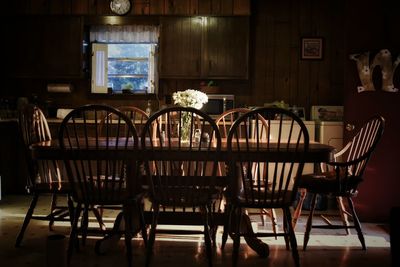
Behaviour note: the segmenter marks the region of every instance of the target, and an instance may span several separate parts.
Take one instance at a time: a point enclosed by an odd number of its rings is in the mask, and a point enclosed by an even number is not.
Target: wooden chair
[[[50,231],[55,221],[71,221],[70,215],[73,214],[74,207],[70,196],[70,188],[67,181],[63,179],[59,166],[57,161],[34,161],[31,156],[30,145],[39,142],[52,140],[46,118],[40,108],[34,105],[26,105],[19,111],[19,131],[24,147],[24,152],[28,170],[29,177],[27,180],[27,184],[26,188],[29,193],[34,194],[29,208],[27,212],[21,229],[17,237],[15,246],[19,247],[22,241],[26,229],[31,219],[44,220],[48,220]],[[39,196],[51,195],[50,213],[47,215],[40,215],[34,214],[34,212]],[[67,206],[58,205],[58,197],[62,195],[67,197]]]
[[[117,109],[130,118],[137,131],[139,136],[140,136],[143,127],[149,117],[144,110],[134,106],[119,106],[121,107],[117,107]]]
[[[144,125],[148,119],[146,112],[139,108],[134,106],[121,106],[116,108],[118,110],[129,118],[134,126],[139,136],[141,132]],[[107,132],[106,121],[111,119],[112,120],[117,120],[119,115],[114,114],[110,113],[101,119],[99,126],[99,132],[101,136],[106,136]],[[103,215],[104,209],[121,209],[121,206],[98,206],[96,208],[101,218]],[[103,226],[104,231],[105,230],[105,226]],[[128,125],[125,126],[128,127]]]
[[[235,108],[226,111],[216,118],[216,123],[218,126],[223,140],[227,138],[230,128],[236,119],[237,119],[242,115],[250,111],[250,109],[246,108]],[[262,208],[259,213],[263,227],[265,225],[264,216],[269,216],[271,219],[272,227],[275,234],[278,230],[276,215],[275,211],[273,209],[267,210]],[[261,115],[260,120],[263,126],[260,130],[262,135],[262,132],[266,132],[268,128],[268,125],[265,119]],[[225,168],[220,163],[219,168],[219,174],[224,175],[223,173]],[[253,169],[253,171],[256,171],[256,165]],[[240,136],[245,133],[239,132]],[[249,216],[250,215],[255,213],[249,212]]]
[[[300,179],[299,184],[299,188],[306,189],[307,193],[313,193],[310,211],[307,222],[303,248],[305,250],[310,237],[311,228],[316,228],[335,229],[342,228],[346,229],[355,228],[363,249],[367,250],[360,223],[355,210],[352,199],[358,194],[358,185],[362,182],[364,172],[370,157],[381,137],[383,133],[385,121],[381,116],[374,116],[366,122],[342,151],[338,152],[336,156],[340,156],[343,160],[335,162],[330,162],[326,164],[332,168],[322,173],[303,175]],[[312,225],[312,221],[315,209],[317,194],[330,194],[340,199],[339,208],[342,217],[349,215],[352,217],[353,225],[349,225],[345,219],[343,225],[332,225],[328,219],[328,225]],[[348,205],[348,210],[341,202],[341,198],[347,199]],[[298,209],[301,211],[301,206],[302,200],[300,200]]]
[[[231,219],[229,232],[233,238],[233,266],[237,266],[240,243],[240,237],[247,235],[241,229],[241,222],[244,211],[249,208],[260,209],[275,209],[279,208],[283,210],[283,231],[278,233],[264,232],[256,232],[255,236],[283,236],[287,244],[289,240],[292,253],[296,266],[299,266],[299,258],[296,237],[291,222],[291,215],[290,208],[297,192],[297,178],[301,176],[304,165],[304,155],[308,152],[309,140],[307,129],[302,120],[289,111],[277,108],[259,108],[245,114],[235,121],[230,130],[227,141],[227,149],[232,156],[228,163],[230,184],[228,188],[230,207],[227,211]],[[268,118],[280,117],[277,129],[277,136],[271,139],[270,128],[263,137],[259,130],[262,126],[261,117]],[[243,136],[243,127],[247,129],[254,126],[255,141],[249,141],[252,137],[248,129]],[[289,121],[288,136],[282,133],[283,123]],[[270,119],[266,119],[267,123],[271,126]],[[256,166],[258,171],[250,171]],[[288,152],[289,147],[294,151]]]
[[[201,111],[193,108],[175,106],[164,109],[157,112],[150,117],[145,126],[141,137],[142,147],[144,151],[149,197],[152,204],[153,213],[146,258],[146,267],[150,264],[158,223],[164,223],[182,225],[204,225],[204,236],[209,266],[212,266],[212,254],[211,239],[215,240],[215,227],[213,223],[213,214],[215,206],[219,205],[214,203],[220,200],[223,188],[226,184],[226,177],[217,177],[218,157],[221,147],[221,139],[218,128],[213,119]],[[187,126],[190,138],[186,143],[182,139],[182,120],[189,118]],[[175,231],[176,234],[193,234],[193,231]],[[195,138],[196,131],[197,133],[199,138]],[[212,149],[213,153],[209,153]]]
[[[130,118],[113,108],[105,105],[86,105],[75,109],[66,116],[60,125],[59,136],[60,147],[63,151],[63,156],[66,167],[69,182],[71,186],[73,199],[77,204],[68,247],[68,263],[71,259],[73,244],[77,241],[78,223],[82,209],[84,213],[82,225],[83,236],[86,236],[87,226],[87,213],[90,207],[99,206],[122,205],[122,215],[125,220],[125,228],[124,232],[127,258],[129,267],[132,263],[132,253],[131,240],[133,232],[132,225],[134,208],[138,211],[143,238],[146,242],[146,232],[142,209],[142,194],[139,186],[139,168],[136,159],[129,158],[126,154],[138,151],[138,136]],[[98,133],[100,120],[104,117],[108,118],[103,123],[103,128],[107,134],[103,136]]]

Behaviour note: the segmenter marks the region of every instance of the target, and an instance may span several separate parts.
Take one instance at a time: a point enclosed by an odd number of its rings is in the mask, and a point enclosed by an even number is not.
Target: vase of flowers
[[[190,134],[191,128],[190,130],[191,124],[191,115],[185,112],[183,113],[182,114],[181,121],[182,127],[180,127],[180,134],[181,142],[186,143],[188,143],[190,138]]]
[[[200,91],[192,89],[188,89],[184,91],[178,91],[173,93],[172,97],[174,101],[174,104],[179,105],[185,107],[192,107],[197,109],[201,109],[204,104],[208,102],[208,98],[206,94]],[[188,142],[190,138],[190,132],[191,118],[190,114],[184,113],[183,112],[181,120],[181,131],[180,136],[182,142]]]

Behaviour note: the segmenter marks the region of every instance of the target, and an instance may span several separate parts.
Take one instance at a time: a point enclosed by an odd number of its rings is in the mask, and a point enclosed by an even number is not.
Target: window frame
[[[103,95],[123,95],[119,91],[113,92],[109,91],[107,86],[107,93],[104,89],[100,91],[92,87],[92,83],[95,78],[92,74],[94,73],[95,64],[93,64],[93,56],[92,45],[95,43],[122,43],[153,44],[151,47],[151,56],[149,59],[149,64],[148,75],[149,79],[148,83],[147,90],[136,91],[133,95],[157,95],[159,90],[159,81],[160,77],[159,70],[159,58],[160,40],[159,36],[160,32],[160,23],[159,18],[153,17],[144,18],[132,17],[121,17],[119,21],[117,22],[106,17],[99,19],[94,19],[89,17],[85,19],[84,25],[85,29],[84,46],[84,51],[86,51],[88,66],[86,69],[87,76],[91,82],[89,92],[92,94]],[[140,37],[142,31],[144,35],[144,38]],[[115,25],[115,30],[112,29]]]
[[[148,82],[147,90],[145,89],[132,90],[132,94],[157,94],[158,85],[158,77],[156,69],[158,69],[157,62],[158,43],[141,43],[125,42],[121,43],[111,42],[92,42],[92,67],[91,76],[92,80],[91,85],[91,93],[99,94],[113,94],[117,95],[123,93],[123,88],[120,90],[115,90],[109,91],[108,86],[109,77],[112,76],[117,77],[140,78],[147,78],[147,84]],[[108,58],[108,45],[111,44],[149,44],[150,46],[149,56],[147,57]],[[108,63],[110,60],[115,61],[129,61],[138,62],[142,61],[148,63],[148,69],[147,74],[109,74],[108,69]],[[103,60],[97,57],[98,52],[103,52],[104,56]],[[98,69],[99,65],[105,67],[105,72]],[[106,73],[105,77],[99,77],[97,75],[104,72]],[[100,84],[96,83],[102,78],[103,78],[104,84]]]

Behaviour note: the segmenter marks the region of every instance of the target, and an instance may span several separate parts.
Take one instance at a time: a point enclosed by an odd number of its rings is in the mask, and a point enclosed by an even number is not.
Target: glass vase
[[[186,113],[182,113],[181,122],[181,134],[180,138],[182,143],[188,143],[190,142],[191,134],[190,136],[191,128],[191,118],[190,114],[185,112]]]

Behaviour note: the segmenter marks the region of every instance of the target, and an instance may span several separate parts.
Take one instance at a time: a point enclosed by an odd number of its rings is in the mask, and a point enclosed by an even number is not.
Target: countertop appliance
[[[343,106],[312,106],[311,111],[311,119],[315,121],[316,125],[315,129],[316,129],[315,135],[316,137],[316,141],[333,146],[338,152],[343,146]]]
[[[232,109],[235,107],[235,96],[231,94],[207,94],[208,98],[208,103],[204,104],[201,110],[203,111],[212,117],[215,118],[227,110]]]
[[[342,149],[343,145],[343,121],[318,121],[320,122],[316,122],[316,140],[321,143],[330,145],[334,147],[335,147],[336,151],[338,151]]]

